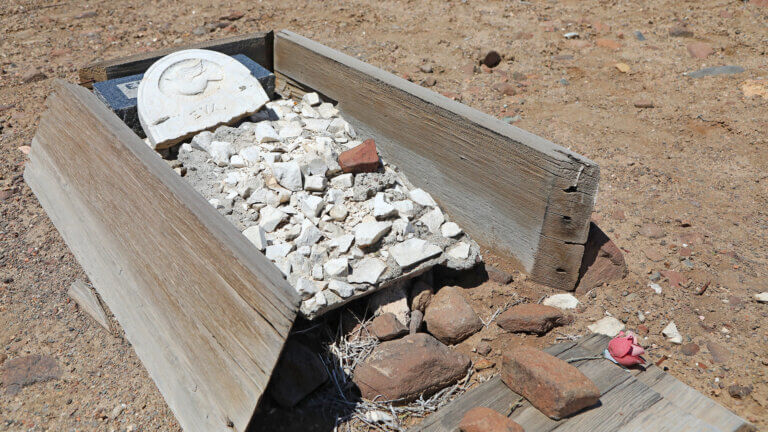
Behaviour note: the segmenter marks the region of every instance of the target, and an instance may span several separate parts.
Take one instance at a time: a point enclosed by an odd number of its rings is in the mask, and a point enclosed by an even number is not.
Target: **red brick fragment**
[[[338,161],[344,173],[357,173],[374,172],[378,170],[380,163],[374,139],[367,139],[361,144],[340,154]]]
[[[600,391],[593,382],[574,366],[545,352],[529,347],[519,346],[504,353],[501,374],[502,381],[514,392],[524,397],[536,408],[549,417],[557,420],[566,417],[583,409],[594,405],[599,401]]]

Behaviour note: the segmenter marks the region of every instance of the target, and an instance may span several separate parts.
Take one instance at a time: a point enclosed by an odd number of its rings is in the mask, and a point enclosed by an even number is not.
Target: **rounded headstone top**
[[[235,121],[259,110],[269,99],[261,85],[246,67],[230,56],[210,50],[191,49],[174,52],[160,59],[149,67],[139,85],[137,99],[139,120],[151,144],[157,149],[169,147],[198,132]]]

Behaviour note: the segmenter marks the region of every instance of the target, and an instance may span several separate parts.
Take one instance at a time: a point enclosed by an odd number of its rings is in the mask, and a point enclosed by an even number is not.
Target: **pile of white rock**
[[[292,100],[280,100],[267,103],[266,108],[235,128],[227,126],[200,133],[179,148],[175,168],[215,207],[242,231],[244,235],[276,265],[302,297],[301,313],[311,319],[353,299],[418,275],[438,264],[459,270],[471,268],[481,259],[478,247],[456,223],[451,222],[427,192],[413,187],[397,168],[384,162],[377,172],[344,173],[338,162],[339,154],[360,144],[353,128],[331,103],[322,103],[317,93],[309,93],[298,104]]]

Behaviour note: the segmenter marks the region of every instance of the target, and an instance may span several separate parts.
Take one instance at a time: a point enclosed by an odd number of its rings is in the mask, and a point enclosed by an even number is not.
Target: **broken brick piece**
[[[558,420],[598,403],[600,396],[600,391],[593,382],[574,366],[562,360],[544,352],[530,347],[520,346],[504,352],[501,373],[502,381],[514,392],[524,397],[537,409],[552,419]]]
[[[560,309],[556,307],[539,304],[519,304],[511,308],[500,315],[497,320],[497,324],[504,330],[512,332],[532,333],[542,335],[550,331],[552,328],[569,324],[573,321],[572,316],[566,314]]]
[[[340,154],[338,160],[340,166],[343,172],[348,173],[357,173],[374,172],[378,170],[380,163],[374,139],[367,139],[361,144]]]
[[[459,428],[461,432],[524,432],[523,427],[505,416],[492,409],[485,407],[477,407],[468,411],[459,423]]]

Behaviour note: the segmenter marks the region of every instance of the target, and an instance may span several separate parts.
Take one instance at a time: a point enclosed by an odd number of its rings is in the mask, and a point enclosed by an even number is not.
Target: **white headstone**
[[[230,56],[209,50],[191,49],[174,52],[155,62],[146,72],[139,86],[137,100],[139,120],[151,144],[157,149],[167,148],[193,134],[255,113],[270,99],[258,81],[247,68]]]

